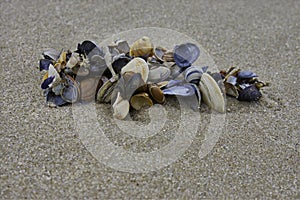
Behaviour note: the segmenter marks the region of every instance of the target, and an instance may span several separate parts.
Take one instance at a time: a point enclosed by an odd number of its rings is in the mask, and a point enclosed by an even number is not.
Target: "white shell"
[[[172,71],[168,68],[163,66],[158,66],[160,67],[155,67],[150,69],[149,72],[148,81],[151,82],[155,83],[160,82],[165,80],[170,76],[171,72]]]
[[[224,113],[225,111],[225,101],[220,88],[219,87],[216,81],[207,73],[203,73],[203,74],[200,81],[200,89],[202,96],[204,102],[211,108],[221,113]]]
[[[138,57],[133,59],[127,64],[127,65],[122,68],[121,73],[122,74],[124,74],[126,72],[131,71],[135,73],[140,73],[144,82],[146,83],[148,79],[149,72],[149,68],[148,65],[144,59]]]
[[[129,112],[130,105],[128,101],[128,100],[123,99],[120,94],[119,91],[117,97],[117,98],[114,103],[112,107],[113,107],[113,117],[120,120],[125,118]]]

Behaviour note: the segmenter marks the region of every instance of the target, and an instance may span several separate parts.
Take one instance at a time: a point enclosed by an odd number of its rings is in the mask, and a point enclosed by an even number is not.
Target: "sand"
[[[97,2],[93,1],[0,1],[0,50],[1,78],[0,163],[0,199],[24,198],[45,199],[78,198],[121,199],[160,198],[170,198],[191,199],[200,198],[221,199],[225,198],[250,199],[256,198],[289,199],[299,199],[299,177],[296,176],[299,171],[299,106],[300,23],[300,1],[283,1],[275,0],[255,1],[195,1],[114,1]],[[47,107],[40,87],[41,75],[38,69],[38,63],[42,52],[48,48],[63,49],[75,49],[78,42],[89,39],[99,42],[120,32],[139,27],[158,27],[171,29],[185,34],[200,43],[212,57],[220,70],[232,66],[255,71],[262,80],[271,82],[271,86],[263,89],[263,98],[258,102],[240,102],[232,98],[227,98],[227,103],[224,126],[219,127],[216,143],[213,147],[203,158],[199,158],[198,154],[202,147],[208,127],[218,127],[218,121],[214,125],[206,117],[210,116],[205,109],[200,111],[201,123],[193,136],[192,142],[179,158],[168,165],[150,172],[132,173],[122,171],[122,164],[118,170],[100,161],[85,144],[74,122],[74,107],[67,106],[54,109]],[[105,128],[107,138],[116,145],[132,152],[150,151],[161,148],[174,138],[174,131],[177,127],[179,121],[168,117],[166,129],[146,141],[121,134],[116,128],[104,119],[99,120]],[[108,112],[110,105],[101,107],[100,111]],[[146,119],[140,115],[141,120]]]

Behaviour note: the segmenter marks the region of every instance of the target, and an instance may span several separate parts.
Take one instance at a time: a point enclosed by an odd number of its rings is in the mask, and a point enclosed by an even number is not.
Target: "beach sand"
[[[103,2],[89,1],[0,1],[0,66],[1,105],[0,136],[0,199],[24,198],[45,199],[78,198],[122,199],[159,198],[172,198],[189,199],[200,198],[221,199],[226,198],[251,199],[255,198],[290,199],[299,199],[299,153],[299,89],[300,43],[300,1],[283,1],[275,0],[255,1],[187,1],[107,1]],[[37,67],[42,52],[48,48],[63,49],[76,49],[78,43],[86,39],[94,40],[99,43],[117,33],[140,27],[159,27],[171,29],[183,33],[200,43],[212,57],[220,70],[233,66],[254,71],[263,80],[271,82],[271,86],[263,89],[263,98],[257,102],[240,102],[232,98],[227,98],[226,119],[216,144],[208,154],[200,159],[198,153],[205,138],[208,126],[215,126],[205,118],[209,115],[205,107],[200,111],[201,123],[191,144],[179,159],[167,166],[151,172],[139,173],[127,173],[108,166],[98,160],[83,143],[74,123],[73,107],[47,108],[40,85],[41,75]],[[179,120],[167,120],[169,129],[146,141],[118,134],[114,126],[107,124],[105,130],[108,138],[117,145],[122,146],[129,151],[150,151],[156,148],[160,148],[172,139],[172,130],[176,129]],[[109,113],[109,105],[103,105],[102,110]]]

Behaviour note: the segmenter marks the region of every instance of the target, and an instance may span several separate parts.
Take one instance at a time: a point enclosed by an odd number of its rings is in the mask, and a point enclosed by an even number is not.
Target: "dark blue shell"
[[[200,54],[200,50],[195,44],[189,43],[184,43],[186,44],[177,45],[175,46],[174,51],[174,60],[177,66],[178,65],[180,67],[187,67],[191,66],[193,62],[195,62],[198,58]]]
[[[60,95],[55,95],[54,92],[51,91],[47,93],[46,100],[47,102],[51,102],[55,104],[57,106],[61,106],[67,103],[68,102],[64,101]]]
[[[50,76],[52,77],[49,77],[42,82],[41,87],[43,89],[47,89],[49,86],[53,81],[55,77],[54,76]]]
[[[243,101],[255,101],[259,100],[262,95],[258,88],[254,85],[250,85],[252,86],[249,86],[244,89],[239,93],[238,100]]]
[[[244,71],[240,71],[238,74],[238,78],[241,79],[248,79],[256,77],[258,77],[254,72],[246,70],[242,70]]]
[[[50,63],[51,64],[53,64],[51,60],[47,59],[41,59],[39,63],[39,67],[40,71],[46,70],[47,71],[48,71]]]

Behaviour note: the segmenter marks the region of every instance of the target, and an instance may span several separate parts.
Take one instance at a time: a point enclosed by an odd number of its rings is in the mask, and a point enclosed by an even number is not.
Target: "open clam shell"
[[[174,60],[176,64],[180,67],[188,67],[192,65],[198,58],[200,54],[200,50],[195,44],[189,43],[184,43],[186,44],[177,45],[175,46],[174,51]]]
[[[147,108],[153,106],[153,103],[150,97],[147,92],[146,94],[144,91],[144,93],[140,93],[135,95],[131,97],[130,101],[130,105],[136,110],[141,110],[143,108]]]
[[[135,41],[130,48],[130,56],[136,57],[140,57],[145,58],[149,57],[153,55],[153,49],[154,47],[149,37],[145,36],[143,36],[143,37]]]
[[[144,82],[147,82],[149,73],[149,69],[148,65],[144,59],[140,58],[137,57],[137,58],[132,59],[128,64],[121,69],[121,74],[124,74],[126,72],[131,71],[135,73],[140,73]]]
[[[149,93],[154,101],[160,104],[163,104],[165,101],[165,96],[163,92],[159,87],[160,86],[154,85],[150,85],[149,87],[148,85],[149,91]]]
[[[200,89],[202,96],[202,98],[206,105],[207,105],[212,109],[217,111],[221,113],[224,113],[225,111],[225,101],[222,93],[216,81],[207,73],[203,73],[200,82]]]

